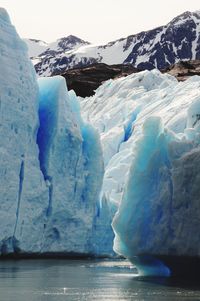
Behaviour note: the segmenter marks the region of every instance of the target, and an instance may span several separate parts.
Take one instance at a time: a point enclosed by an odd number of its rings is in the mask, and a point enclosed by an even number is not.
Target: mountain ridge
[[[32,58],[37,73],[41,76],[50,76],[54,74],[60,74],[75,67],[87,66],[96,63],[104,63],[108,65],[119,64],[131,64],[135,67],[141,70],[150,70],[156,68],[160,70],[164,69],[173,64],[177,63],[181,60],[189,60],[200,59],[200,11],[191,12],[187,11],[174,18],[165,25],[146,31],[142,31],[138,34],[130,35],[128,37],[115,40],[103,45],[96,46],[75,36],[70,36],[59,39],[56,42],[49,44],[49,48],[42,52]],[[30,54],[32,45],[28,45]]]

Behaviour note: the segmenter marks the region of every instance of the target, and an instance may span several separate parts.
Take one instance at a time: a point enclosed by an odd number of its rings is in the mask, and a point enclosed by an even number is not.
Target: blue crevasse
[[[101,188],[103,179],[102,174],[98,172],[103,170],[102,151],[98,132],[89,124],[84,122],[81,117],[80,110],[80,105],[75,94],[73,90],[69,91],[70,103],[73,111],[79,123],[83,139],[83,153],[85,158],[84,163],[86,170],[89,170],[86,177],[86,188],[81,197],[82,201],[87,203],[90,202],[95,190],[101,191]],[[112,220],[112,216],[110,212],[109,205],[105,200],[100,202],[99,198],[94,209],[93,216],[91,237],[88,245],[91,254],[95,254],[95,256],[114,256],[113,246],[113,242],[114,236],[113,231],[111,225]]]
[[[92,253],[91,247],[93,222],[96,208],[98,206],[99,196],[103,175],[103,164],[101,148],[97,132],[90,125],[86,125],[82,122],[75,96],[67,93],[66,86],[64,78],[58,76],[53,78],[45,78],[39,79],[40,101],[39,111],[40,123],[37,140],[39,147],[40,166],[49,190],[49,204],[47,210],[47,221],[45,226],[44,235],[45,239],[42,248],[42,252],[58,252],[77,253]]]
[[[141,109],[139,105],[136,109],[136,110],[133,111],[128,121],[124,126],[124,130],[125,134],[124,138],[124,142],[128,141],[128,140],[131,136],[132,135],[134,122],[136,121],[137,117],[137,116],[139,113]]]

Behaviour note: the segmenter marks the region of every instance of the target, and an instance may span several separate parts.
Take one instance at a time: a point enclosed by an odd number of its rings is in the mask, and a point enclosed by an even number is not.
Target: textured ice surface
[[[93,222],[98,203],[98,196],[100,191],[103,174],[103,166],[101,149],[96,131],[90,126],[80,122],[80,113],[75,108],[75,95],[71,95],[72,99],[72,107],[71,100],[67,92],[64,78],[58,76],[53,78],[45,78],[39,79],[40,101],[39,111],[40,123],[37,139],[40,152],[39,154],[41,167],[48,189],[48,207],[46,211],[46,215],[47,221],[45,225],[44,236],[45,237],[42,251],[51,252],[67,252],[88,253],[91,251]]]
[[[27,56],[27,47],[20,39],[11,23],[5,9],[0,9],[0,33],[1,37],[0,54],[0,64],[1,68],[0,81],[0,191],[1,198],[0,207],[0,254],[14,253],[57,253],[62,252],[66,253],[103,254],[112,252],[112,240],[108,241],[100,237],[106,237],[104,223],[108,220],[103,213],[104,206],[100,205],[99,198],[103,175],[103,163],[101,147],[97,131],[89,125],[84,123],[81,118],[79,107],[75,94],[67,91],[65,81],[62,77],[39,79],[38,86],[33,67]],[[111,219],[108,224],[111,230]]]
[[[116,235],[114,248],[117,252],[131,258],[146,253],[153,255],[199,255],[199,179],[200,157],[199,145],[200,141],[200,77],[194,77],[180,84],[172,76],[164,75],[157,71],[143,72],[113,81],[108,81],[99,88],[95,96],[81,101],[81,106],[84,117],[84,122],[81,117],[79,105],[75,93],[67,91],[64,80],[60,77],[40,79],[38,88],[34,70],[28,59],[26,46],[19,38],[4,9],[0,9],[0,16],[0,64],[1,68],[0,81],[0,186],[1,201],[0,206],[0,254],[17,252],[36,253],[53,252],[94,254],[99,255],[111,253],[113,234],[110,223],[113,215],[117,212],[113,224]],[[92,126],[99,131],[103,149],[105,172],[100,203],[99,198],[103,174],[103,163],[101,147],[98,133]]]
[[[110,207],[111,216],[118,210],[113,223],[116,234],[114,248],[117,252],[131,259],[136,255],[148,254],[155,255],[200,255],[199,234],[200,230],[199,215],[199,197],[200,193],[199,178],[200,150],[199,146],[200,138],[199,130],[200,110],[200,77],[193,77],[185,82],[179,83],[172,77],[162,74],[156,70],[152,72],[146,71],[113,81],[111,80],[103,84],[97,91],[95,96],[81,100],[82,111],[85,119],[90,121],[100,132],[104,154],[105,166],[105,174],[103,182],[102,199],[106,199]],[[165,268],[161,271],[169,272]]]
[[[198,101],[200,97],[200,81],[198,77],[193,77],[185,82],[179,83],[171,76],[161,74],[158,70],[150,71],[146,71],[123,78],[108,81],[101,86],[97,91],[95,96],[81,100],[81,106],[84,119],[92,123],[100,132],[104,158],[105,166],[105,173],[102,193],[109,202],[116,208],[121,200],[131,163],[135,153],[133,149],[142,132],[142,126],[147,117],[153,115],[161,117],[164,126],[166,126],[180,138],[184,136],[184,130],[190,136],[195,135],[192,128],[192,118],[196,120],[191,111],[190,116],[187,121],[187,111],[191,103],[198,106]]]
[[[7,14],[4,9],[0,9],[0,34],[1,38],[0,51],[0,64],[1,68],[0,79],[0,176],[0,193],[1,197],[0,208],[0,221],[1,225],[0,238],[0,253],[5,253],[18,251],[19,241],[28,231],[29,245],[30,248],[34,247],[37,252],[40,242],[37,235],[42,231],[43,227],[37,220],[47,205],[47,191],[39,165],[38,156],[38,150],[36,142],[36,135],[39,124],[38,119],[38,88],[34,70],[32,65],[28,58],[26,45],[19,37],[10,22]]]
[[[154,256],[164,255],[179,256],[199,256],[199,237],[200,227],[199,216],[200,212],[199,203],[200,188],[199,185],[200,149],[199,145],[200,139],[198,111],[193,108],[199,108],[196,103],[188,110],[193,112],[193,117],[195,119],[193,130],[195,132],[194,139],[185,137],[180,139],[167,129],[163,129],[161,117],[149,117],[145,122],[143,128],[143,132],[134,149],[134,158],[129,172],[128,181],[120,206],[113,222],[115,237],[114,247],[117,252],[133,260],[134,256],[146,254]],[[141,269],[143,273],[154,272]],[[188,122],[190,124],[190,113]]]

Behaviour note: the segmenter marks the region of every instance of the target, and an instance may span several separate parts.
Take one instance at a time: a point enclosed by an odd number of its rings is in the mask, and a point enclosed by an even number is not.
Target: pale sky
[[[179,14],[187,10],[191,11],[200,10],[200,0],[55,0],[0,0],[0,6],[6,8],[18,32],[22,38],[34,38],[43,40],[47,42],[51,42],[59,38],[72,34],[90,42],[98,44],[104,43],[133,34],[137,33],[144,30],[148,30],[158,26],[163,25]]]

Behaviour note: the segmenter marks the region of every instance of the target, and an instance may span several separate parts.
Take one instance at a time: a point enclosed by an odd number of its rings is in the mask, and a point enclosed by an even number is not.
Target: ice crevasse
[[[0,220],[1,224],[0,239],[0,255],[15,254],[41,254],[45,253],[84,254],[103,254],[111,251],[112,247],[107,245],[100,233],[105,231],[99,199],[99,195],[104,171],[101,148],[97,131],[91,126],[82,121],[76,96],[72,92],[68,93],[64,79],[60,77],[41,79],[37,81],[34,69],[28,57],[26,45],[19,37],[10,21],[8,14],[4,9],[0,9],[0,33],[1,37],[0,54],[0,64],[1,68],[0,81],[0,191],[1,198],[0,203]]]

